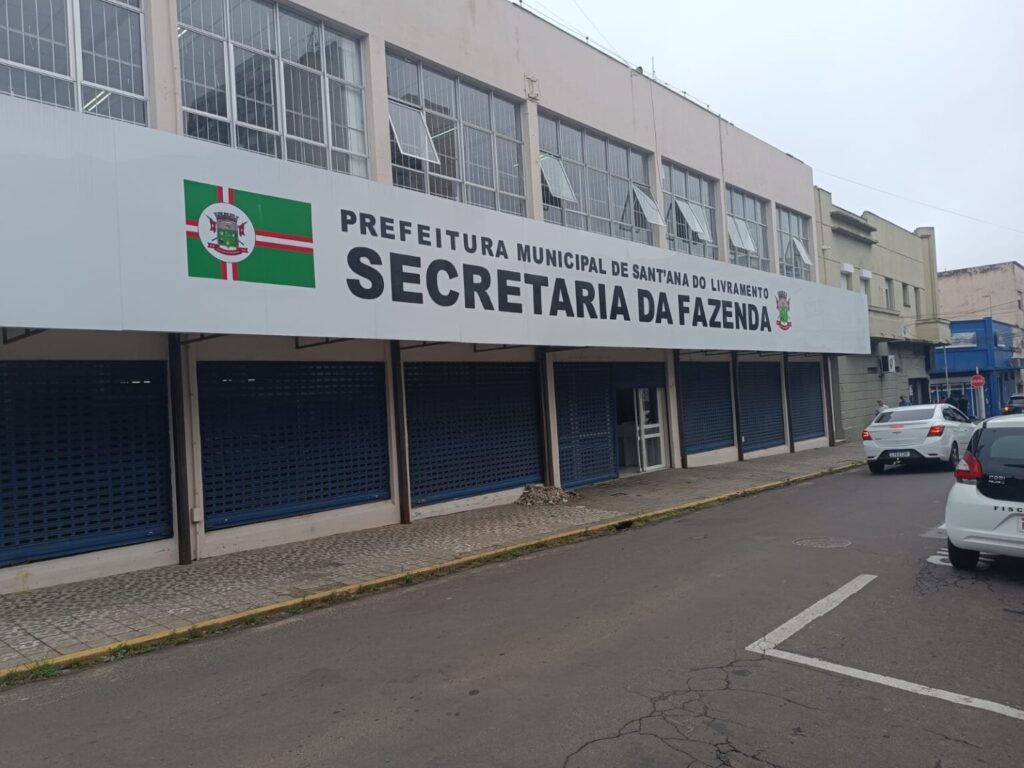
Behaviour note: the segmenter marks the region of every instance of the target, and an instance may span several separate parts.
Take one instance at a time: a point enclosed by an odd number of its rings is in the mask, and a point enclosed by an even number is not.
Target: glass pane
[[[179,34],[179,43],[183,107],[227,118],[227,92],[224,53],[224,43],[217,39],[182,28]]]
[[[645,467],[658,467],[663,464],[662,453],[662,442],[660,436],[656,437],[644,439],[645,463]]]
[[[321,50],[321,30],[319,25],[284,11],[280,12],[281,39],[281,53],[283,58],[319,71],[322,67]]]
[[[575,193],[575,199],[570,199],[562,198],[562,202],[563,208],[567,211],[584,211],[584,198],[583,194],[584,184],[584,166],[573,162],[563,161],[562,165],[571,188]],[[579,226],[585,229],[585,222],[581,217]]]
[[[85,81],[140,95],[144,94],[144,84],[142,64],[141,21],[139,13],[98,0],[81,0],[82,63],[83,69],[82,76]]]
[[[498,134],[517,139],[521,139],[518,105],[507,101],[494,95],[493,99],[495,130]]]
[[[178,17],[180,22],[196,28],[222,36],[226,33],[225,20],[225,0],[178,0]]]
[[[459,91],[461,115],[461,119],[466,123],[486,129],[491,130],[491,113],[488,93],[467,84],[460,83]]]
[[[581,131],[563,124],[559,124],[559,144],[560,154],[563,159],[577,161],[582,161],[583,156],[582,151],[582,143],[583,139]]]
[[[600,138],[587,134],[585,137],[585,162],[588,167],[603,171],[607,171],[606,142]]]
[[[450,116],[455,116],[455,81],[448,77],[424,68],[423,73],[423,89],[424,107],[429,110]]]
[[[628,159],[628,151],[625,147],[609,142],[608,145],[608,167],[611,174],[624,178],[628,178],[629,174]]]
[[[3,0],[0,4],[0,58],[63,75],[69,75],[69,54],[67,36],[67,0]],[[51,103],[42,92],[35,95],[19,94],[35,100]],[[43,79],[33,79],[33,85],[23,82],[31,92],[36,84],[42,87]]]
[[[611,218],[628,225],[631,229],[633,225],[633,204],[631,186],[628,181],[614,177],[610,177],[609,188],[609,202],[611,209]]]
[[[540,165],[544,181],[551,195],[559,200],[568,202],[577,203],[578,199],[568,177],[564,164],[558,159],[549,155],[540,155]]]
[[[324,32],[325,38],[325,50],[326,70],[328,74],[358,85],[363,85],[362,68],[358,42],[326,28]]]
[[[465,185],[465,201],[473,205],[493,209],[496,207],[496,193],[492,190],[483,189],[469,185]]]
[[[525,216],[525,198],[517,197],[503,194],[499,194],[499,209],[504,212],[520,216]]]
[[[276,91],[274,72],[274,60],[268,57],[238,48],[234,48],[237,121],[272,130],[277,130],[275,113]]]
[[[146,125],[146,101],[89,86],[82,86],[83,111],[85,112],[141,125]]]
[[[401,154],[405,156],[435,163],[439,161],[437,152],[429,134],[422,112],[416,109],[394,101],[389,101],[389,117],[391,128]]]
[[[559,156],[558,135],[558,123],[555,121],[542,115],[539,118],[539,140],[541,152],[557,157]]]
[[[600,170],[587,169],[587,209],[590,214],[605,219],[612,218],[609,206],[609,198],[608,175]]]
[[[262,154],[275,157],[280,157],[279,144],[279,138],[275,135],[256,129],[236,125],[236,142],[238,147]]]
[[[324,143],[322,99],[322,76],[291,65],[284,65],[284,80],[286,131],[289,135],[300,137],[316,143]],[[324,155],[323,165],[326,165],[326,155]]]
[[[521,157],[522,153],[520,143],[498,137],[496,151],[497,157],[498,187],[500,191],[520,196],[524,195],[523,169]]]
[[[646,222],[656,225],[664,226],[665,222],[657,205],[650,195],[649,191],[633,183],[632,188],[633,194]]]
[[[466,125],[463,129],[463,140],[465,157],[464,180],[477,185],[491,188],[495,188],[493,138],[491,134]]]
[[[642,186],[647,186],[649,182],[648,157],[630,149],[629,155],[630,169],[630,179]]]
[[[0,92],[57,106],[71,108],[75,106],[74,86],[71,82],[33,72],[0,64]]]
[[[269,53],[276,53],[276,30],[273,6],[258,0],[230,0],[230,20],[232,40]]]
[[[428,130],[438,157],[438,166],[430,168],[429,172],[460,179],[458,157],[458,129],[455,120],[429,112],[425,114]]]
[[[286,149],[287,159],[304,164],[325,168],[327,167],[327,152],[325,147],[308,143],[294,139],[286,139]]]
[[[365,157],[359,157],[338,151],[332,151],[332,169],[339,172],[361,177],[365,178],[368,174],[368,164]]]
[[[231,144],[230,131],[230,126],[228,122],[216,119],[208,116],[191,113],[185,113],[183,117],[183,128],[186,135],[204,140],[227,145]]]
[[[387,55],[387,73],[388,95],[394,98],[417,105],[421,105],[419,81],[419,71],[417,65],[413,63],[392,55]]]
[[[450,179],[433,176],[429,177],[429,194],[453,200],[458,200],[461,186],[458,182]]]
[[[364,114],[363,95],[361,90],[329,79],[331,120],[331,140],[334,147],[345,149],[362,155],[366,155],[365,123]]]

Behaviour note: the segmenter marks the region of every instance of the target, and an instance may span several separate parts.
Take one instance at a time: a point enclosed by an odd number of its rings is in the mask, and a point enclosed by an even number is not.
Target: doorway
[[[620,475],[658,470],[667,467],[664,433],[665,391],[663,387],[638,387],[616,390],[617,430],[617,442]]]

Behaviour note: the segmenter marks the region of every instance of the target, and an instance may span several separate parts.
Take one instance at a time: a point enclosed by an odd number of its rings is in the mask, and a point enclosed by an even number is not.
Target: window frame
[[[665,226],[664,219],[651,191],[651,162],[653,154],[578,123],[545,111],[538,116],[539,127],[546,121],[554,126],[556,151],[545,145],[543,137],[539,142],[539,154],[558,161],[572,188],[572,178],[566,167],[566,163],[579,172],[581,189],[572,189],[577,201],[570,201],[551,192],[543,170],[541,176],[543,215],[545,221],[563,226],[650,245],[654,245],[654,226]],[[568,157],[562,138],[569,134],[579,134],[579,158]],[[618,153],[625,152],[625,177],[614,170],[611,155],[612,148]],[[606,196],[600,202],[607,202],[608,216],[592,211],[595,191]],[[626,194],[622,213],[616,213],[613,180]],[[601,165],[594,161],[593,150],[597,142],[602,149]],[[645,169],[647,178],[638,178],[637,167]],[[593,179],[603,179],[604,183],[598,187],[590,186]],[[628,206],[632,222],[628,224],[624,215]],[[651,220],[655,213],[660,220]],[[644,226],[636,223],[642,219]],[[573,218],[567,221],[567,213]]]
[[[73,103],[68,105],[20,95],[10,91],[0,91],[0,95],[16,98],[136,125],[149,126],[151,117],[146,15],[149,11],[149,0],[138,0],[137,6],[130,0],[91,0],[135,15],[139,37],[139,67],[141,71],[141,93],[135,93],[85,79],[83,17],[82,0],[64,0],[68,71],[67,75],[17,61],[12,58],[0,59],[0,67],[6,67],[11,70],[27,72],[42,78],[48,78],[66,83],[70,86]],[[97,107],[111,96],[118,96],[142,103],[144,118],[142,122],[94,111]],[[88,100],[84,99],[86,87],[100,92]]]
[[[184,67],[180,64],[182,43],[185,32],[219,44],[224,70],[224,91],[226,103],[226,116],[185,105],[183,87],[179,104],[182,135],[192,138],[329,171],[365,178],[369,175],[369,137],[366,124],[365,48],[363,38],[341,27],[273,0],[253,0],[257,5],[268,6],[274,15],[273,53],[233,37],[230,0],[218,0],[223,12],[223,31],[219,33],[190,24],[181,19],[181,3],[175,0],[179,70],[179,86],[184,78]],[[248,121],[239,116],[237,77],[238,50],[270,60],[273,70],[274,102],[272,112],[275,124],[273,130]],[[288,130],[289,107],[286,71],[288,67],[319,77],[320,93],[320,112],[319,121],[323,142],[319,143]],[[344,89],[357,91],[361,105],[362,123],[363,148],[363,153],[335,144],[331,84],[339,84]],[[282,16],[288,16],[317,27],[321,68],[315,68],[287,57],[284,51],[282,32]],[[329,72],[327,37],[329,33],[354,44],[359,73],[359,82]],[[226,126],[228,142],[188,132],[189,115]],[[266,152],[246,146],[239,139],[239,128],[269,137],[273,143],[274,152]],[[324,151],[325,163],[321,165],[290,156],[289,142]],[[337,153],[345,158],[344,169],[336,160]],[[353,159],[358,172],[351,171]]]
[[[488,85],[434,65],[404,51],[389,48],[386,53],[386,66],[393,59],[416,68],[419,104],[391,94],[389,76],[386,94],[389,105],[389,144],[391,148],[391,179],[394,186],[521,217],[527,217],[523,102]],[[390,123],[390,107],[392,103],[417,111],[422,116],[437,162],[404,153]],[[469,164],[466,143],[467,130],[485,133],[490,137],[490,156],[493,185],[487,186],[471,179],[468,170]],[[455,177],[440,172],[443,160],[429,126],[429,116],[454,122]],[[426,106],[424,95],[427,91],[425,78],[427,74],[452,82],[453,107],[451,115]],[[519,192],[508,191],[502,187],[499,142],[514,144],[519,154]],[[463,87],[486,94],[490,127],[483,127],[464,114]],[[500,130],[497,107],[498,100],[515,108],[516,136]],[[454,197],[434,191],[432,182],[435,178],[451,184],[455,191]],[[403,170],[422,178],[422,185],[401,184],[397,177]],[[486,195],[493,195],[493,205],[486,204],[466,191],[475,189]],[[400,155],[420,164],[419,168],[395,163],[395,147]]]
[[[719,259],[718,224],[718,180],[662,158],[661,167],[663,196],[665,204],[666,240],[670,250],[715,260]],[[707,224],[707,237],[702,237],[692,226],[686,214],[687,208],[693,217],[699,213],[703,220],[695,222],[702,227]],[[707,201],[694,199],[690,192],[691,179],[701,193],[697,197],[703,197],[706,191]],[[683,189],[681,193],[675,189],[675,180],[681,176]]]
[[[893,278],[886,277],[884,279],[883,290],[884,308],[890,310],[895,310],[894,282]]]
[[[726,185],[726,217],[727,229],[730,239],[730,263],[751,268],[770,273],[774,271],[769,244],[770,218],[768,201],[732,185]],[[751,250],[741,244],[736,244],[732,230],[729,225],[730,221],[742,242],[744,228],[756,250]],[[747,200],[752,202],[761,215],[762,221],[747,218],[745,210]],[[750,228],[750,223],[760,228],[760,245],[763,249],[763,255],[757,248],[753,232]],[[733,212],[734,196],[743,202],[744,213],[741,215]],[[756,259],[758,264],[751,263]]]
[[[911,285],[903,281],[902,286],[902,296],[903,306],[907,308],[912,307],[911,298]]]
[[[813,280],[813,261],[810,255],[810,217],[783,206],[776,205],[777,215],[776,227],[779,250],[779,274],[809,281]],[[794,229],[801,229],[799,234]]]

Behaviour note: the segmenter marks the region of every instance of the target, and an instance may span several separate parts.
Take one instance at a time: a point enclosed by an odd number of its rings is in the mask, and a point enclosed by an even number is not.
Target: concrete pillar
[[[384,37],[370,36],[363,40],[363,53],[366,117],[366,131],[368,147],[369,179],[383,183],[391,184],[390,129],[388,111],[386,52]]]
[[[543,206],[541,172],[539,163],[540,151],[538,105],[536,100],[529,98],[524,102],[521,116],[523,137],[523,169],[524,185],[526,196],[526,215],[530,218],[543,220]]]
[[[561,487],[560,470],[560,459],[558,445],[556,390],[554,376],[554,363],[550,354],[545,356],[547,393],[549,407],[547,412],[548,424],[548,438],[552,447],[551,458],[552,485]]]
[[[146,49],[147,91],[150,127],[174,133],[182,133],[179,50],[177,43],[177,4],[173,2],[144,4],[144,33]]]
[[[676,376],[677,368],[676,364],[677,354],[675,350],[665,350],[666,378],[666,404],[667,432],[669,440],[669,450],[670,466],[674,468],[684,468],[682,444],[682,437],[680,427],[680,415],[678,385]]]

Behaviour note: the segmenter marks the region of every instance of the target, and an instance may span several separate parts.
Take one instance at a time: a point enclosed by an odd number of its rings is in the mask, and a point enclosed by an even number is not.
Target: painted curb
[[[808,473],[696,500],[657,510],[632,514],[526,541],[481,551],[459,558],[354,584],[336,587],[195,623],[184,627],[166,630],[11,667],[0,669],[0,684],[15,676],[29,675],[40,667],[63,669],[90,663],[121,652],[159,646],[180,639],[184,642],[211,633],[292,610],[308,608],[354,597],[362,593],[400,585],[409,581],[436,576],[486,563],[523,550],[538,550],[581,539],[605,534],[639,522],[650,522],[796,484],[863,466],[865,461],[852,460],[846,463]]]

